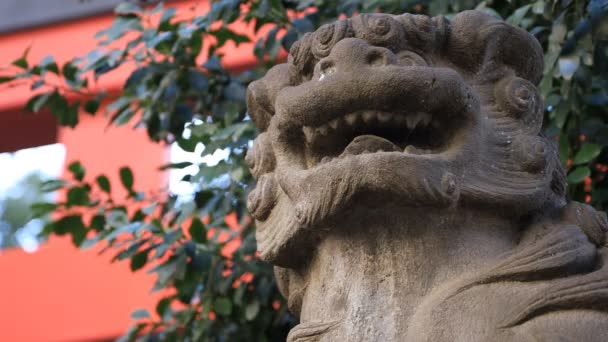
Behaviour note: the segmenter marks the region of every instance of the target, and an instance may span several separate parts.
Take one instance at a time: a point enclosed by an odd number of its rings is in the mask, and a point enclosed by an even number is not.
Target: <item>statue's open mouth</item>
[[[477,133],[479,105],[463,79],[449,68],[384,66],[371,69],[362,69],[360,73],[339,72],[292,87],[284,88],[279,94],[275,103],[277,111],[270,128],[276,159],[276,179],[294,207],[297,220],[303,226],[318,224],[350,205],[355,197],[373,198],[380,195],[383,200],[391,200],[406,206],[449,206],[459,198],[459,177],[461,165],[473,155],[467,152]],[[357,200],[360,205],[366,200]]]
[[[456,73],[448,69],[429,67],[412,67],[386,66],[362,71],[359,73],[336,73],[328,75],[321,80],[313,80],[295,87],[288,87],[279,93],[276,104],[277,114],[273,120],[278,151],[277,158],[279,166],[297,170],[312,169],[333,159],[345,159],[349,156],[361,156],[378,152],[399,152],[400,157],[431,155],[436,156],[462,145],[466,139],[458,138],[467,134],[478,110],[476,102],[462,78]]]
[[[317,126],[304,126],[302,130],[306,139],[308,167],[313,167],[319,164],[328,162],[335,158],[343,158],[349,156],[380,152],[401,152],[418,155],[441,153],[447,149],[455,129],[445,129],[450,126],[448,122],[442,122],[430,113],[423,112],[359,110],[333,119]]]

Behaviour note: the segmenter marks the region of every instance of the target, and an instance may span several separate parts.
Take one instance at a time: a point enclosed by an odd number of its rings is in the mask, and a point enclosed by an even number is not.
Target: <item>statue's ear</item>
[[[536,38],[524,30],[506,23],[488,14],[478,11],[465,11],[455,16],[451,22],[451,31],[447,50],[450,58],[474,73],[486,77],[494,75],[498,78],[504,77],[506,72],[510,72],[535,84],[539,83],[542,77],[543,67],[543,50]]]
[[[274,102],[279,91],[285,87],[290,85],[289,65],[285,64],[279,64],[270,69],[262,79],[253,82],[248,86],[247,95],[247,105],[249,114],[259,130],[263,133],[268,127],[271,119],[274,114]]]

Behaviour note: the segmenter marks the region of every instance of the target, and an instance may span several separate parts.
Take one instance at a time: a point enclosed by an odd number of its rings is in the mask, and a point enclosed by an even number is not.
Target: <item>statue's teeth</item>
[[[405,153],[414,154],[419,154],[422,152],[414,146],[412,145],[408,145],[404,150]]]
[[[432,118],[430,114],[426,113],[418,113],[420,120],[424,126],[428,126]]]
[[[345,116],[345,122],[352,126],[353,125],[357,122],[357,119],[358,117],[356,113],[352,113]]]
[[[329,126],[333,129],[335,130],[337,129],[339,125],[339,121],[340,119],[338,118],[336,119],[335,119],[329,122]]]
[[[324,125],[317,127],[315,133],[319,134],[324,136],[328,134],[329,128],[327,125]]]
[[[377,115],[373,112],[371,111],[367,111],[362,114],[362,117],[365,124],[369,124],[373,121],[376,116]]]
[[[406,122],[406,116],[405,116],[402,114],[397,114],[399,115],[395,115],[394,118],[395,124],[398,126],[403,126]]]
[[[334,158],[332,158],[328,156],[324,156],[321,160],[321,164],[327,163],[331,161]]]
[[[406,118],[406,120],[408,128],[413,129],[416,127],[419,121],[418,115],[414,114],[415,115],[408,115]]]
[[[385,112],[381,112],[378,114],[378,118],[381,123],[385,123],[389,122],[392,117],[393,117],[392,113]]]
[[[306,126],[303,127],[303,132],[305,136],[307,142],[311,143],[315,135],[314,128]]]

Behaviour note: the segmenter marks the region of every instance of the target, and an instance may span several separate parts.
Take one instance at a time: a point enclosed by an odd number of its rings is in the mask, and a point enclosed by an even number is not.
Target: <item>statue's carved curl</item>
[[[258,249],[262,258],[278,266],[278,282],[294,313],[302,315],[302,323],[291,333],[291,341],[316,336],[346,340],[392,340],[403,335],[412,341],[501,340],[532,336],[581,336],[581,328],[551,328],[574,319],[579,325],[594,328],[608,322],[605,316],[553,317],[550,312],[575,309],[608,310],[608,271],[602,271],[607,218],[590,207],[565,200],[566,180],[553,142],[541,134],[543,103],[536,87],[543,70],[542,50],[538,42],[526,32],[478,11],[458,13],[452,20],[415,15],[364,14],[325,25],[293,44],[287,63],[275,66],[260,80],[249,85],[248,110],[261,133],[246,158],[258,185],[249,195],[248,206],[257,224]],[[358,307],[354,295],[368,292],[333,285],[333,295],[341,298],[334,309],[318,309],[306,293],[330,287],[326,270],[359,252],[381,264],[389,261],[415,263],[407,253],[421,247],[415,239],[440,246],[443,236],[454,244],[451,260],[464,274],[456,276],[438,266],[426,288],[412,282],[410,294],[393,289],[385,293],[377,282],[364,285],[409,303],[399,303],[395,321],[381,328],[374,326],[374,310]],[[478,237],[496,248],[494,255],[483,258],[462,249]],[[490,305],[501,306],[511,300],[513,307],[483,315],[466,305],[485,297]],[[348,325],[365,321],[352,310],[368,310],[370,330],[358,330]],[[308,317],[322,317],[326,310],[343,318],[317,321]],[[439,313],[438,309],[470,316],[457,320]],[[511,297],[490,296],[497,286]],[[383,247],[368,247],[371,238]],[[417,279],[413,267],[407,279]],[[468,329],[474,320],[480,330]]]

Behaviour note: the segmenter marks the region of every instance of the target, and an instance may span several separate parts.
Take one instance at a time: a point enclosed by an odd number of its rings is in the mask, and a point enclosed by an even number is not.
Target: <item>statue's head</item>
[[[287,63],[275,66],[261,79],[251,84],[248,93],[249,114],[261,132],[246,159],[259,184],[250,194],[248,206],[258,225],[258,247],[263,257],[279,264],[290,263],[280,255],[305,231],[322,226],[349,210],[364,210],[391,202],[391,207],[452,209],[459,207],[486,208],[504,216],[521,217],[544,208],[564,206],[564,174],[552,143],[540,134],[544,106],[535,85],[541,80],[543,65],[542,50],[535,38],[522,30],[481,12],[467,11],[448,21],[444,18],[409,15],[365,14],[327,24],[292,45]]]

